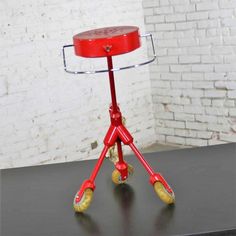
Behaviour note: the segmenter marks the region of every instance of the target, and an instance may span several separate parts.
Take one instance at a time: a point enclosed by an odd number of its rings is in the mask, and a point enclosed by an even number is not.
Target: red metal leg
[[[138,158],[141,163],[147,171],[149,174],[150,175],[154,175],[154,172],[152,168],[151,167],[144,158],[143,155],[142,155],[134,144],[135,143],[130,143],[129,145],[130,147]]]
[[[106,154],[109,148],[109,146],[104,146],[104,147],[100,156],[97,163],[96,164],[93,171],[92,172],[91,176],[90,177],[90,181],[93,182],[94,182],[95,179],[100,168],[102,164],[104,159],[105,159]]]
[[[144,158],[143,156],[134,144],[135,143],[130,143],[129,145],[141,163],[147,171],[149,173],[150,177],[150,183],[153,185],[155,182],[160,181],[164,186],[167,190],[167,191],[171,193],[173,192],[171,188],[166,181],[163,176],[159,173],[155,173],[151,167],[148,163]]]
[[[121,140],[119,139],[117,139],[117,147],[119,160],[115,165],[116,169],[121,173],[121,177],[122,181],[126,179],[127,179],[128,175],[128,166],[126,162],[124,161],[123,156],[122,148],[121,144]]]
[[[78,203],[81,199],[86,188],[91,188],[93,191],[95,188],[95,184],[94,182],[98,172],[104,160],[109,147],[105,145],[100,156],[95,166],[89,179],[85,180],[81,186],[80,189],[77,193],[75,199],[76,203]]]

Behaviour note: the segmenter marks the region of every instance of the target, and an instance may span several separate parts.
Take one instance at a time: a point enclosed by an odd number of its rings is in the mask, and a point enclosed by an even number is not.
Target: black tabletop
[[[138,161],[134,156],[127,156],[125,160],[135,166],[135,172],[128,183],[115,187],[111,181],[111,175],[114,165],[106,159],[96,180],[96,188],[92,204],[85,214],[75,214],[72,207],[72,201],[75,193],[84,179],[88,178],[96,160],[47,165],[35,167],[19,168],[0,171],[0,198],[1,202],[0,213],[0,230],[1,236],[68,236],[83,235],[120,236],[145,235],[149,236],[160,235],[197,235],[201,234],[220,235],[236,235],[236,144],[222,145],[146,154],[146,158],[155,170],[161,172],[174,189],[176,197],[176,206],[167,206],[159,200],[149,182],[149,177]]]

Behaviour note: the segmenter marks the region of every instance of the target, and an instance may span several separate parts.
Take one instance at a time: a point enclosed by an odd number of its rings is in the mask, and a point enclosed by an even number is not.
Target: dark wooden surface
[[[172,207],[165,206],[156,196],[152,187],[149,183],[149,177],[134,156],[129,156],[125,159],[135,167],[135,172],[128,184],[115,187],[111,181],[111,175],[113,168],[112,163],[106,160],[97,178],[94,199],[86,214],[75,214],[72,208],[72,201],[75,193],[84,179],[88,177],[94,165],[95,160],[60,164],[48,165],[37,167],[19,168],[0,171],[0,195],[1,199],[0,216],[1,236],[73,236],[78,235],[82,236],[91,235],[123,236],[184,235],[236,235],[236,144],[229,144],[215,146],[146,154],[147,159],[154,169],[161,172],[174,189],[176,197],[176,205]]]

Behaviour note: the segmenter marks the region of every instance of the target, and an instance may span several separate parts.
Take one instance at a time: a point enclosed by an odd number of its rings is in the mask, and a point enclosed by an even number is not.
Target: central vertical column
[[[111,56],[107,56],[107,61],[109,72],[108,70],[109,76],[110,88],[111,96],[112,104],[113,112],[117,112],[117,104],[116,95],[115,86],[114,75],[113,71],[111,71],[113,68],[112,58]]]

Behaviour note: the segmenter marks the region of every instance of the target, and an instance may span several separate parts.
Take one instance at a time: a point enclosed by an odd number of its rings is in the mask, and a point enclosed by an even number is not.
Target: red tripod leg
[[[130,147],[141,163],[147,171],[149,173],[150,177],[150,182],[153,186],[157,181],[160,181],[168,192],[171,193],[173,192],[171,188],[166,181],[163,176],[159,173],[155,173],[151,167],[148,163],[144,158],[143,156],[134,144],[133,142],[129,144]]]
[[[73,205],[76,212],[82,212],[86,210],[89,206],[92,200],[93,194],[93,192],[95,188],[95,184],[94,182],[98,172],[104,160],[109,147],[105,145],[100,156],[95,166],[89,179],[85,180],[81,186],[80,190],[79,190],[75,196]]]
[[[116,169],[120,172],[121,176],[121,180],[123,181],[127,179],[128,175],[128,166],[126,162],[124,161],[123,156],[122,148],[121,143],[121,141],[118,137],[117,142],[117,148],[119,160],[115,165]]]

